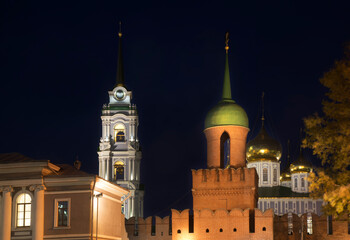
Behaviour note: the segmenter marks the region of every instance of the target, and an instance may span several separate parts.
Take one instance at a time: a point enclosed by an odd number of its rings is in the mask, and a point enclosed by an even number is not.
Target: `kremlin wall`
[[[259,189],[259,176],[257,172],[257,167],[248,168],[246,164],[246,140],[249,130],[247,113],[231,98],[231,92],[228,59],[228,35],[226,35],[226,60],[222,99],[206,116],[204,133],[207,140],[207,169],[192,170],[192,186],[193,210],[188,209],[182,210],[171,209],[171,216],[163,218],[156,217],[140,218],[136,219],[132,217],[125,222],[129,240],[162,240],[204,240],[223,240],[227,239],[248,240],[260,240],[313,239],[317,240],[322,239],[337,240],[350,239],[349,230],[349,218],[347,217],[335,221],[325,215],[319,216],[313,212],[302,213],[297,215],[290,211],[285,215],[275,215],[276,209],[274,205],[264,211],[258,209]],[[305,196],[303,191],[307,191],[306,178],[310,169],[304,161],[299,161],[298,170],[294,174],[299,174],[293,184],[290,175],[287,184],[292,187],[279,186],[279,179],[277,180],[277,172],[279,177],[279,170],[274,172],[274,184],[270,185],[279,189],[297,192],[287,197],[300,200],[300,204],[304,207]],[[279,166],[280,153],[276,159],[262,159]],[[302,183],[302,190],[298,188],[298,182]],[[306,200],[311,201],[307,196]]]

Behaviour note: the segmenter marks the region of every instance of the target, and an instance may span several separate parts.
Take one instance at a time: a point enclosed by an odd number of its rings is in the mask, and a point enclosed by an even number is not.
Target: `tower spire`
[[[229,48],[228,44],[229,40],[229,32],[226,32],[225,39],[226,60],[225,67],[224,81],[223,88],[222,100],[231,100],[232,102],[231,90],[230,81],[230,77],[228,59],[228,52]]]
[[[123,86],[124,88],[124,69],[123,65],[122,50],[122,37],[121,26],[121,22],[119,22],[119,30],[118,34],[119,38],[118,57],[117,73],[116,82],[116,86]]]
[[[263,91],[262,94],[262,98],[261,96],[262,100],[262,114],[261,118],[262,122],[262,127],[264,127],[264,123],[265,119],[264,114],[264,97],[265,93]]]

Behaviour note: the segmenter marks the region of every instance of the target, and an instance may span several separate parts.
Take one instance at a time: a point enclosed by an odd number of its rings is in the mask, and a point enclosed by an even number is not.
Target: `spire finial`
[[[262,122],[262,126],[264,126],[264,119],[265,121],[264,112],[264,96],[265,94],[263,90],[262,94],[262,98],[261,96],[262,102],[262,114],[261,118]]]
[[[122,36],[122,33],[121,28],[122,24],[120,20],[119,23],[119,30],[118,35],[121,39]]]
[[[116,86],[121,86],[125,87],[124,80],[124,70],[123,65],[122,48],[122,39],[121,24],[121,20],[119,23],[119,30],[118,34],[119,38],[118,57],[117,73],[116,82]]]
[[[300,139],[300,146],[299,147],[300,153],[301,155],[302,149],[302,132],[303,130],[301,126],[300,128],[300,134],[299,132],[300,136],[299,135]]]
[[[228,48],[229,50],[228,44],[229,38],[229,33],[227,32],[225,36],[226,36],[226,48],[225,46],[226,51],[226,55],[225,70],[224,78],[223,91],[222,100],[228,101],[232,101],[231,91],[230,80],[229,66],[228,61]]]
[[[287,165],[291,164],[290,163],[290,141],[288,138],[287,145]]]
[[[229,47],[228,43],[229,41],[229,32],[226,32],[225,37],[225,45],[226,55],[228,53]]]

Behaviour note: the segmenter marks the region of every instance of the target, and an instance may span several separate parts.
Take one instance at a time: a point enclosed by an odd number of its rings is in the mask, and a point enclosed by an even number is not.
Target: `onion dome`
[[[226,59],[224,80],[223,89],[222,100],[215,106],[209,111],[205,119],[205,129],[212,127],[229,125],[240,126],[248,128],[249,124],[248,117],[244,109],[240,106],[233,100],[232,101],[231,92],[230,79],[228,59],[228,32],[226,35]]]
[[[262,122],[262,126],[260,131],[256,137],[247,144],[247,149],[246,154],[247,160],[248,162],[259,161],[277,161],[281,158],[282,152],[282,147],[280,143],[276,140],[271,137],[267,132],[264,126],[264,102],[263,100],[264,96],[264,92],[262,95],[262,116],[261,118]]]
[[[282,172],[280,175],[280,182],[284,182],[291,181],[291,174],[288,170],[288,172]]]
[[[304,158],[302,150],[300,148],[300,154],[297,160],[293,162],[290,166],[290,168],[291,174],[298,173],[307,173],[311,172],[312,168],[311,164]]]
[[[248,163],[249,162],[258,161],[279,161],[280,158],[282,154],[282,148],[280,143],[276,140],[269,136],[264,127],[263,125],[258,135],[252,140],[247,144],[247,150],[246,154]]]

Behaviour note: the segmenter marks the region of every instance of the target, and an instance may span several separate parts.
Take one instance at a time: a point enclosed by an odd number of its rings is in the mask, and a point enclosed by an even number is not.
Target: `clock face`
[[[115,98],[116,96],[117,100],[122,100],[125,96],[125,94],[123,90],[119,89],[115,92]]]

